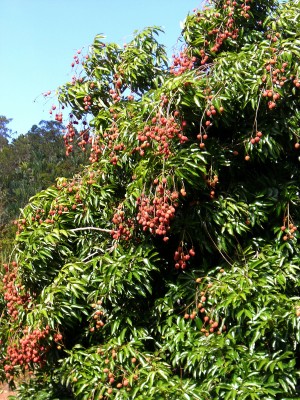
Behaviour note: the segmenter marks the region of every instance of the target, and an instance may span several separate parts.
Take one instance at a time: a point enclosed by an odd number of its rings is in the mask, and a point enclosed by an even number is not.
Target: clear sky
[[[168,53],[171,54],[180,34],[180,21],[183,21],[187,13],[200,6],[201,0],[0,0],[0,114],[13,119],[9,127],[18,134],[26,133],[33,125],[51,118],[48,112],[53,100],[47,103],[40,93],[50,90],[54,90],[60,85],[70,80],[72,73],[71,62],[76,49],[87,48],[93,41],[94,36],[99,33],[105,34],[106,40],[116,42],[121,45],[131,39],[134,30],[140,30],[147,26],[157,25],[163,27],[165,34],[161,36],[161,42],[167,46]]]

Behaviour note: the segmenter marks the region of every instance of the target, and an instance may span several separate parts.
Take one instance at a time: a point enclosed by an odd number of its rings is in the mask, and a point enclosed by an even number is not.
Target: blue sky
[[[51,118],[48,112],[53,100],[47,103],[40,93],[50,90],[54,90],[60,85],[70,80],[72,73],[71,63],[73,56],[77,49],[88,47],[93,41],[94,36],[99,33],[104,33],[108,40],[122,44],[130,40],[135,29],[139,30],[147,26],[157,25],[163,27],[165,34],[161,36],[161,42],[165,44],[170,55],[180,34],[180,21],[184,20],[187,13],[200,6],[200,0],[48,0],[0,0],[0,57],[1,63],[0,86],[1,90],[0,99],[0,114],[13,119],[9,127],[19,134],[26,133],[34,124],[38,124],[43,119],[47,120]]]

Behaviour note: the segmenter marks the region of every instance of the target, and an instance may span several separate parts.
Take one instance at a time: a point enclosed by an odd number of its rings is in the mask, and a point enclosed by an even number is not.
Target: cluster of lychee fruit
[[[24,286],[20,283],[16,282],[17,272],[17,267],[18,265],[16,261],[12,261],[10,265],[5,263],[3,266],[5,270],[4,276],[2,280],[3,283],[4,299],[6,302],[7,307],[7,311],[10,316],[12,320],[16,320],[19,314],[19,310],[27,307],[31,297],[29,294],[24,291]]]
[[[178,246],[178,247],[174,254],[175,268],[176,269],[184,269],[187,267],[187,263],[190,259],[190,258],[195,256],[195,251],[193,247],[191,249],[187,250],[186,247],[183,242]]]
[[[176,137],[179,139],[179,143],[182,144],[188,141],[187,135],[186,137],[183,132],[183,127],[176,121],[176,117],[179,115],[178,111],[175,111],[173,116],[165,117],[159,113],[151,119],[150,123],[146,124],[143,129],[143,131],[139,131],[137,137],[139,144],[135,150],[138,151],[141,156],[144,156],[145,152],[147,148],[152,147],[157,151],[157,154],[161,154],[166,158],[171,155],[171,150],[170,145],[172,140]]]
[[[29,330],[26,326],[23,330],[23,337],[16,343],[7,346],[7,354],[5,358],[5,362],[4,369],[6,373],[6,377],[8,380],[12,380],[17,366],[24,370],[34,369],[34,364],[42,364],[44,357],[45,353],[49,350],[49,346],[44,345],[42,341],[49,336],[50,331],[50,327],[46,325],[46,328],[42,329],[36,329],[31,332]]]
[[[148,231],[154,235],[163,236],[165,242],[169,240],[167,234],[170,229],[170,225],[175,216],[176,207],[178,206],[178,201],[179,193],[175,190],[172,191],[167,188],[167,180],[164,176],[161,181],[155,179],[156,188],[155,189],[155,193],[147,195],[143,194],[137,199],[138,210],[137,219],[138,223],[142,226],[143,231]]]
[[[293,240],[295,237],[295,233],[297,230],[297,226],[296,226],[292,223],[291,223],[287,225],[289,226],[284,225],[280,227],[282,232],[283,233],[282,238],[284,241]]]
[[[92,317],[93,322],[93,326],[90,327],[90,332],[94,332],[96,328],[96,330],[97,330],[103,327],[105,324],[104,317],[105,319],[105,311],[102,305],[102,300],[97,300],[97,302],[92,304],[91,307],[94,309]]]
[[[115,239],[116,240],[123,239],[127,241],[132,237],[132,231],[134,227],[134,223],[131,218],[125,218],[125,213],[121,206],[114,214],[112,221],[114,225],[114,229],[111,230],[111,234],[114,240]]]
[[[193,320],[197,317],[201,318],[202,322],[202,328],[199,330],[207,337],[211,335],[211,334],[215,334],[219,335],[227,330],[227,327],[222,322],[221,318],[214,318],[209,312],[206,307],[206,305],[210,290],[213,286],[213,282],[208,282],[204,291],[199,289],[201,288],[197,288],[197,296],[199,296],[199,300],[195,308],[191,313],[185,312],[184,319],[189,320],[189,319]],[[202,283],[203,279],[198,277],[196,280],[196,284]]]

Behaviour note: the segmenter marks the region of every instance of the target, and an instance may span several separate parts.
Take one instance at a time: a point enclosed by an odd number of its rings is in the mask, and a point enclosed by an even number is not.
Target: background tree
[[[85,73],[58,89],[61,103],[71,105],[74,111],[67,125],[65,140],[68,154],[73,151],[76,137],[81,148],[90,148],[90,165],[72,179],[60,178],[57,184],[37,194],[24,209],[18,223],[15,258],[5,265],[3,308],[1,334],[3,338],[3,372],[8,380],[28,368],[35,374],[19,388],[19,398],[138,399],[298,399],[299,319],[300,314],[298,238],[299,202],[299,48],[300,17],[298,0],[281,5],[274,1],[216,1],[186,17],[183,30],[184,46],[167,69],[165,49],[156,41],[157,28],[146,28],[124,48],[104,42],[98,35],[84,64]]]
[[[4,141],[3,147],[0,153],[0,168],[2,172],[0,179],[0,232],[1,240],[0,249],[1,253],[6,252],[10,247],[15,231],[11,225],[12,221],[18,217],[21,209],[34,194],[42,190],[55,183],[56,177],[63,174],[67,177],[73,176],[80,169],[82,164],[87,162],[87,158],[79,148],[73,153],[71,157],[66,157],[63,145],[63,127],[59,122],[53,121],[41,121],[38,125],[34,125],[28,133],[24,135],[20,135],[16,138],[8,142],[8,129],[6,126],[8,119],[2,116],[3,126],[0,131],[4,134],[0,134]]]
[[[0,133],[1,137],[6,138],[6,139],[10,138],[12,132],[11,129],[9,129],[7,125],[12,121],[12,119],[2,115],[0,117]]]
[[[0,116],[0,151],[2,151],[2,148],[6,145],[8,144],[8,138],[10,138],[11,132],[7,125],[13,120],[8,118],[4,116]]]

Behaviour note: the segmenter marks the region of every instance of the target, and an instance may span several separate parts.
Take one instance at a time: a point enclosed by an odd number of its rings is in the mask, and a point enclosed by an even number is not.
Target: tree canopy
[[[11,130],[9,129],[7,125],[13,120],[8,118],[4,116],[0,116],[0,151],[2,151],[3,146],[5,146],[8,142],[8,138],[9,138],[11,134]]]
[[[54,118],[63,120],[63,105],[72,107],[64,138],[67,154],[73,153],[76,142],[89,156],[90,164],[72,178],[59,178],[56,185],[38,193],[21,212],[13,257],[4,267],[1,331],[3,375],[12,382],[14,375],[29,371],[19,388],[19,399],[278,399],[299,399],[299,359],[300,321],[298,230],[299,219],[300,49],[300,25],[299,0],[281,3],[271,0],[216,0],[186,17],[182,33],[182,46],[169,65],[166,51],[157,38],[161,28],[153,27],[137,32],[133,40],[123,47],[105,41],[103,36],[97,35],[88,55],[77,54],[74,59],[77,76],[57,90],[61,107]]]
[[[87,162],[83,154],[79,149],[68,158],[66,157],[65,152],[62,146],[63,132],[63,128],[61,124],[55,121],[42,121],[37,125],[33,125],[30,131],[24,135],[20,135],[8,142],[7,135],[2,137],[6,139],[0,153],[0,168],[2,172],[0,179],[1,201],[2,206],[0,214],[0,225],[6,224],[19,215],[19,209],[25,206],[31,196],[53,184],[58,176],[63,175],[69,177],[73,175],[80,169],[80,165]],[[2,117],[7,121],[6,117]]]

